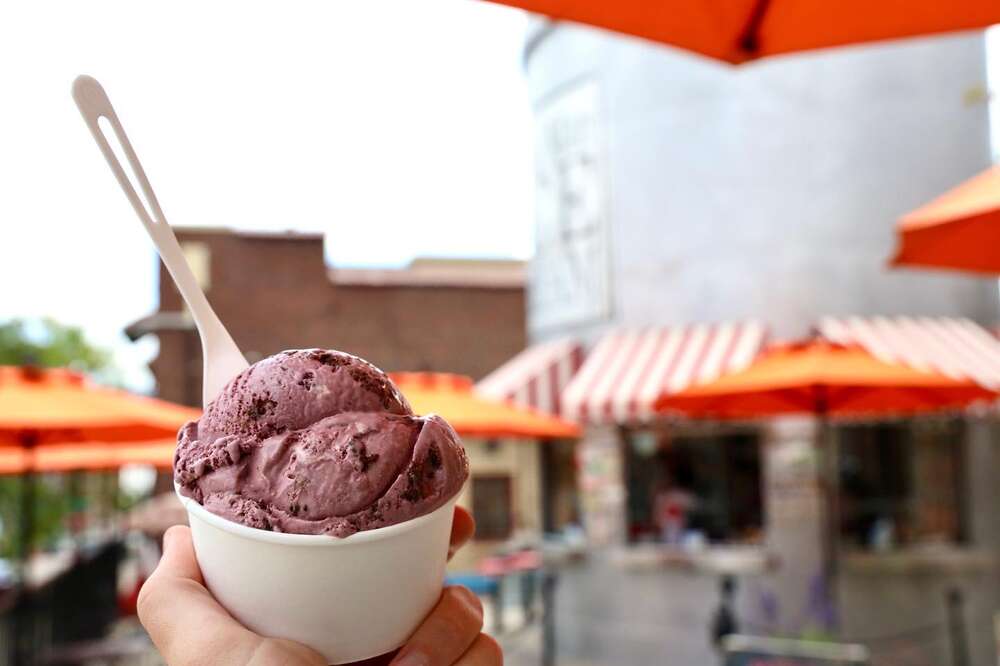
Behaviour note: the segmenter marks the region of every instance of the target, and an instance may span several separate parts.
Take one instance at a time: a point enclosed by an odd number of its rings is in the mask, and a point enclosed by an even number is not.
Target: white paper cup
[[[216,516],[190,498],[180,496],[187,510],[197,559],[210,592],[238,621],[263,636],[289,639],[312,647],[334,665],[380,656],[401,646],[439,599],[443,583],[456,497],[430,514],[387,527],[359,532],[343,539],[324,535],[287,534],[254,529]]]

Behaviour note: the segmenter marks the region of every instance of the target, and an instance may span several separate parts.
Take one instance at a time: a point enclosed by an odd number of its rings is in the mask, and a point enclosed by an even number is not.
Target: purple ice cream
[[[327,534],[340,537],[401,522],[432,512],[458,493],[468,476],[468,460],[456,432],[440,416],[416,417],[405,399],[382,371],[362,359],[341,352],[315,349],[283,352],[260,361],[233,379],[198,419],[181,428],[174,467],[179,491],[221,517],[259,529],[302,534]]]

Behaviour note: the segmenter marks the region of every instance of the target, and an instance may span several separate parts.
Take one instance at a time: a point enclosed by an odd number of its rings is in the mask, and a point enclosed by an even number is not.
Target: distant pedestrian
[[[695,503],[695,497],[683,488],[668,483],[656,496],[654,502],[654,515],[663,542],[670,545],[680,545],[687,526],[688,516]]]
[[[735,613],[732,607],[736,584],[735,578],[730,575],[724,575],[721,581],[720,590],[720,603],[712,619],[711,632],[711,638],[713,645],[721,651],[723,639],[729,635],[738,633],[738,624]]]

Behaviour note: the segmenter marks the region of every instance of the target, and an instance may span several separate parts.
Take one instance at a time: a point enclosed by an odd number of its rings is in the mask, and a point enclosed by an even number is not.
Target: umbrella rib
[[[738,41],[738,45],[742,52],[751,57],[755,55],[760,49],[760,30],[770,5],[770,0],[757,0],[754,5],[749,16],[746,24],[740,34]]]

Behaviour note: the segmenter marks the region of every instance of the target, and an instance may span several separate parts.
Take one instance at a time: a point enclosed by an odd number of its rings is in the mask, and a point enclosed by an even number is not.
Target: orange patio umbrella
[[[176,438],[157,441],[113,444],[92,442],[82,442],[74,444],[51,444],[38,446],[30,449],[21,447],[0,447],[0,475],[18,475],[30,472],[45,473],[114,470],[130,464],[150,465],[160,469],[172,469]]]
[[[535,410],[510,403],[480,396],[474,392],[471,378],[459,375],[439,373],[393,373],[391,377],[417,414],[436,413],[448,421],[460,435],[491,438],[497,437],[530,438],[573,438],[579,436],[579,428],[574,424]]]
[[[779,347],[765,353],[747,369],[673,395],[662,395],[656,403],[657,410],[680,412],[689,416],[727,418],[751,418],[801,413],[829,416],[862,416],[915,413],[964,407],[976,401],[994,399],[997,392],[968,380],[951,378],[934,372],[925,372],[900,365],[884,363],[860,348],[843,347],[817,340]]]
[[[81,442],[132,442],[175,437],[178,429],[187,421],[198,417],[201,411],[157,399],[142,397],[120,390],[100,387],[89,382],[80,374],[66,369],[46,369],[0,366],[0,446],[22,444],[27,436],[33,444]]]
[[[896,266],[919,266],[952,269],[996,275],[1000,273],[1000,167],[995,166],[940,196],[933,201],[901,218],[897,224],[898,250],[891,263]]]
[[[860,43],[955,31],[984,28],[1000,21],[1000,4],[994,0],[909,0],[905,2],[880,0],[685,0],[673,2],[640,0],[493,0],[500,3],[547,15],[555,19],[574,21],[667,44],[709,57],[736,64],[767,56]]]
[[[180,426],[199,415],[200,411],[159,400],[136,396],[124,391],[100,387],[88,382],[81,374],[65,369],[0,366],[0,473],[27,475],[27,481],[23,484],[21,504],[21,533],[22,555],[27,555],[33,533],[34,473],[40,471],[77,471],[114,468],[118,463],[143,461],[155,463],[164,459],[166,452],[165,440],[173,441]],[[112,447],[123,447],[121,451],[113,452]]]

